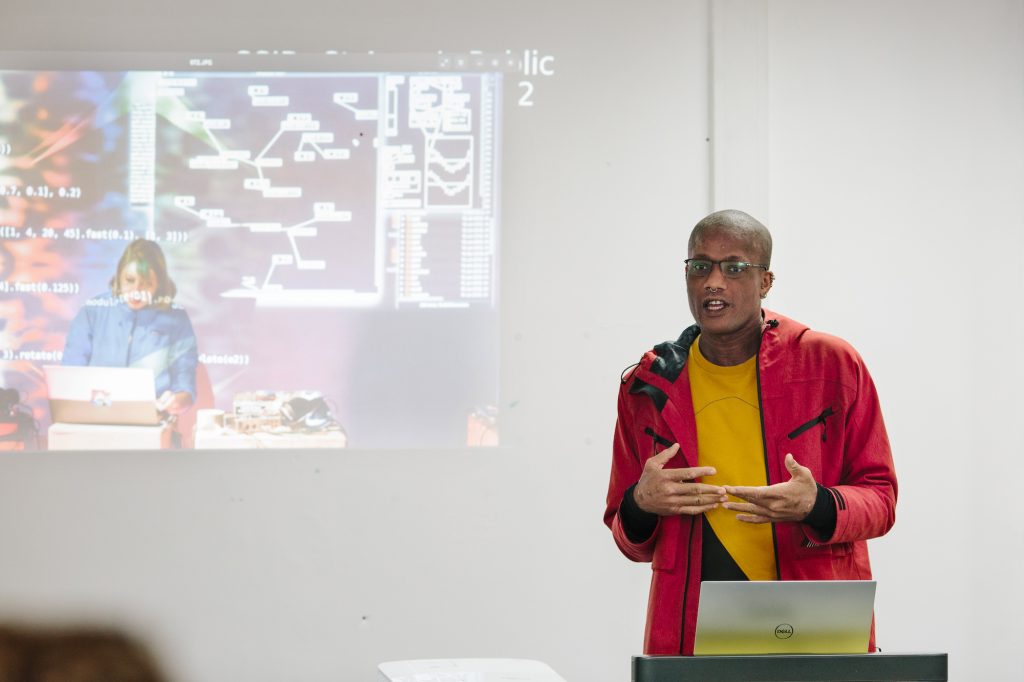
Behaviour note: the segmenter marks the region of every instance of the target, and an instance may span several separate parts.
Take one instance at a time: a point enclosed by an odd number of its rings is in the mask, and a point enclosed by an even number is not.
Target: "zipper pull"
[[[818,419],[822,427],[821,443],[825,443],[827,439],[826,437],[827,431],[827,418],[833,414],[834,414],[834,410],[831,406],[825,410],[819,415]]]

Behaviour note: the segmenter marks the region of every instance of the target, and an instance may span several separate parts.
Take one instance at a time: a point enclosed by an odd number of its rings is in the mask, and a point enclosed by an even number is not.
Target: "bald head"
[[[688,243],[688,250],[692,253],[697,242],[713,234],[726,234],[745,241],[751,245],[763,264],[770,265],[772,250],[772,239],[769,231],[764,225],[748,214],[739,210],[729,209],[712,213],[697,223],[690,235]]]

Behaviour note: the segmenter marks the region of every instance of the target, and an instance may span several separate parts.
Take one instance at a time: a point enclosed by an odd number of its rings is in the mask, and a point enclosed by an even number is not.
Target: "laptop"
[[[155,380],[152,370],[145,368],[136,368],[48,365],[43,367],[47,383],[52,423],[127,425],[159,425],[162,417],[156,408]]]
[[[694,655],[789,654],[822,654],[867,653],[872,621],[876,581],[707,581],[701,584],[694,648]]]

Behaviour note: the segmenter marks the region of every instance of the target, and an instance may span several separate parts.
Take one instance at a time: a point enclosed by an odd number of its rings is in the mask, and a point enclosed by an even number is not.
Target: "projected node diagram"
[[[385,304],[427,307],[494,306],[497,232],[497,146],[501,80],[499,74],[401,74],[397,73],[307,74],[204,73],[159,75],[152,105],[134,108],[151,116],[153,133],[136,137],[152,140],[154,171],[139,185],[153,183],[155,228],[166,232],[187,233],[195,249],[223,254],[224,269],[204,281],[203,289],[223,298],[252,300],[261,307],[355,307]]]
[[[472,204],[473,170],[474,166],[473,143],[473,118],[469,94],[462,91],[462,77],[419,78],[410,79],[409,127],[422,133],[424,138],[425,186],[424,202],[426,207],[438,206],[454,208],[469,208]]]
[[[384,131],[386,143],[381,152],[382,176],[382,204],[386,210],[389,238],[394,244],[389,272],[394,276],[397,304],[423,307],[467,307],[474,304],[494,305],[494,271],[497,225],[496,201],[497,111],[501,79],[493,74],[426,74],[385,77]]]
[[[426,198],[428,207],[454,207],[467,208],[472,205],[473,169],[473,138],[468,136],[445,136],[436,138],[427,149],[427,159]]]
[[[206,74],[164,79],[158,86],[156,99],[157,177],[157,227],[172,227],[187,224],[204,247],[225,253],[224,271],[218,274],[221,297],[253,300],[259,306],[298,308],[373,305],[381,300],[384,281],[384,235],[377,216],[377,159],[379,78],[373,75],[293,75],[278,77],[253,74]]]

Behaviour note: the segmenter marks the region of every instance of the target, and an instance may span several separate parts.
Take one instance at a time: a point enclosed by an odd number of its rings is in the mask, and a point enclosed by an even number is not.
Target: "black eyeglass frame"
[[[687,277],[700,278],[704,278],[710,275],[715,265],[718,265],[724,277],[732,279],[737,279],[743,276],[750,267],[764,268],[767,272],[770,266],[762,264],[740,261],[727,260],[717,261],[695,258],[684,259]],[[693,272],[689,266],[692,263],[705,263],[710,265],[705,273],[699,273]],[[740,266],[741,268],[738,273],[732,274],[722,265],[731,265]]]

